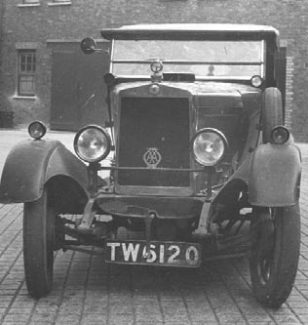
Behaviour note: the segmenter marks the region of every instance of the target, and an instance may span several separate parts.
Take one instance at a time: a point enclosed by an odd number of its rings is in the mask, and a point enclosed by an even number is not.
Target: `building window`
[[[35,4],[39,3],[39,0],[23,0],[23,3],[26,4]]]
[[[40,0],[20,0],[21,3],[17,4],[17,7],[23,8],[26,7],[36,7],[40,6]]]
[[[49,2],[48,1],[48,6],[55,6],[66,5],[70,5],[72,4],[71,0],[53,0]]]
[[[36,54],[35,50],[19,50],[18,55],[18,96],[35,96],[35,82],[36,60]]]

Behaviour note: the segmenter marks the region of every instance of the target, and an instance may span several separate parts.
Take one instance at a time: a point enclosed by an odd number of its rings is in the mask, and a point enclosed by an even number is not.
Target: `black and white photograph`
[[[30,0],[0,0],[0,325],[271,325],[308,324],[308,0]]]

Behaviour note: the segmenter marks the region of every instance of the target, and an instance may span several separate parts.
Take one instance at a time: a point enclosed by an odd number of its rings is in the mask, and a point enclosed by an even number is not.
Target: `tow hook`
[[[150,249],[151,231],[152,222],[156,216],[156,213],[152,211],[149,211],[146,216],[145,219],[145,232],[146,242],[145,251],[142,257],[146,259],[149,258],[151,254]]]

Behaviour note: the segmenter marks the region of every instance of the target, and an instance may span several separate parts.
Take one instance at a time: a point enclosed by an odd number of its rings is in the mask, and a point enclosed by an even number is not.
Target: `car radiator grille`
[[[159,171],[158,168],[189,168],[190,163],[189,136],[189,105],[188,98],[122,98],[120,114],[119,149],[118,156],[118,167],[149,167],[148,170],[131,170],[127,171],[123,170],[118,171],[117,183],[121,185],[142,186],[186,187],[189,186],[190,178],[189,172],[181,171]],[[146,153],[150,154],[155,159],[150,159]],[[153,166],[159,159],[160,161],[157,166]]]

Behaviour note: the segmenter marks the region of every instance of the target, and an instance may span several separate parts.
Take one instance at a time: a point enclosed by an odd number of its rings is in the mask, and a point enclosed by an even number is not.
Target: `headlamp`
[[[271,132],[271,139],[273,144],[283,144],[287,142],[290,136],[289,130],[286,127],[282,126],[277,126],[273,128]]]
[[[252,86],[256,88],[262,87],[261,86],[263,82],[263,78],[262,80],[261,76],[257,75],[254,75],[251,79],[250,81]]]
[[[35,122],[30,123],[28,127],[28,132],[31,137],[36,140],[38,140],[42,138],[46,133],[47,128],[46,127],[42,122],[38,121],[33,121]]]
[[[89,125],[79,130],[74,139],[74,149],[78,157],[83,160],[87,162],[92,163],[100,161],[106,158],[110,152],[111,146],[111,140],[109,135],[107,131],[100,127],[95,125]]]
[[[228,144],[226,139],[223,133],[218,130],[210,128],[205,128],[197,132],[192,141],[192,147],[194,156],[197,162],[204,166],[213,166],[219,162],[223,157],[225,153]]]

